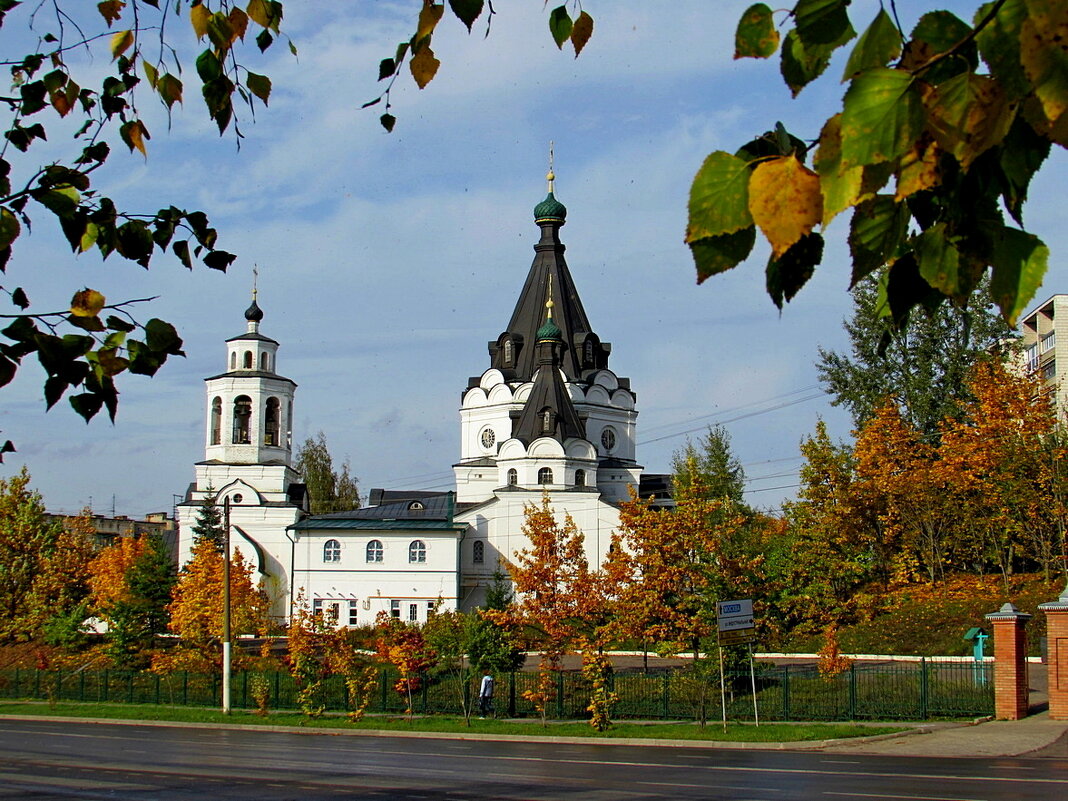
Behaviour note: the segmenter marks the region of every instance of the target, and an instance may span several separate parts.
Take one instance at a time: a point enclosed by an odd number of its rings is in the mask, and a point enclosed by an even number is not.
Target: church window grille
[[[512,339],[506,339],[504,343],[504,354],[503,356],[504,366],[511,367],[514,359],[514,345]]]
[[[253,365],[253,355],[251,351],[246,351],[244,354],[244,369],[252,369]]]
[[[268,371],[269,367],[269,354],[265,352],[261,354],[260,361],[260,369],[263,371]]]
[[[479,539],[473,542],[473,563],[478,564],[483,564],[485,560],[485,543]]]
[[[548,485],[553,483],[553,474],[551,469],[547,467],[540,469],[538,475],[538,483],[544,485]]]
[[[391,600],[390,613],[391,617],[396,619],[400,618],[400,611],[401,604],[400,600]]]
[[[377,540],[371,540],[366,547],[366,562],[371,563],[379,563],[383,562],[383,546],[381,541]]]
[[[507,482],[508,486],[516,486],[518,483],[518,471],[514,468],[508,469],[507,478]]]
[[[233,418],[233,425],[232,444],[251,444],[251,427],[252,405],[251,399],[244,394],[234,399]]]
[[[418,603],[409,603],[409,616],[408,618],[410,622],[418,622]]]
[[[415,540],[410,543],[409,550],[409,563],[426,563],[426,546],[424,542],[420,540]]]
[[[585,487],[586,483],[586,472],[582,469],[577,469],[575,475],[575,483],[576,487]]]
[[[217,445],[221,444],[222,412],[222,399],[219,397],[215,397],[212,402],[210,443],[213,445]]]
[[[323,548],[323,561],[329,563],[336,563],[341,561],[341,545],[339,541],[335,539],[330,539],[325,542]]]
[[[264,444],[270,446],[276,446],[279,444],[280,414],[280,404],[278,398],[270,397],[266,403],[264,422]]]

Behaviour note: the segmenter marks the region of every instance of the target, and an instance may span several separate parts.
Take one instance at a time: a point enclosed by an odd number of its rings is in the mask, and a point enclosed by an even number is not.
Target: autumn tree
[[[479,672],[487,670],[496,674],[509,673],[520,669],[525,662],[526,656],[519,643],[519,636],[515,626],[502,625],[493,619],[492,613],[505,611],[512,603],[514,597],[508,576],[499,568],[493,574],[492,581],[487,588],[484,606],[478,612],[478,617],[472,631],[468,648],[468,656],[474,668]]]
[[[339,511],[348,511],[359,508],[360,502],[357,479],[350,474],[350,465],[348,459],[342,464],[340,473],[334,469],[333,462],[324,434],[321,430],[315,438],[309,438],[298,448],[295,458],[295,466],[307,487],[311,514],[321,514]]]
[[[162,537],[156,534],[145,534],[138,537],[122,537],[100,552],[89,566],[92,608],[109,625],[106,637],[108,654],[122,667],[141,669],[148,666],[157,636],[167,631],[168,607],[176,580],[175,568],[169,551]]]
[[[380,660],[393,666],[400,675],[393,688],[406,700],[406,715],[411,716],[414,711],[414,694],[421,688],[425,673],[437,663],[437,653],[431,646],[419,627],[380,613],[376,624],[376,636],[377,654]]]
[[[844,324],[851,345],[847,353],[819,348],[818,372],[825,391],[833,397],[832,405],[846,407],[859,431],[888,399],[894,401],[906,423],[928,436],[938,436],[945,418],[961,416],[961,405],[971,398],[967,385],[975,363],[988,357],[1014,335],[997,314],[987,292],[989,282],[984,282],[966,305],[941,304],[932,309],[920,309],[898,328],[884,315],[885,291],[874,276],[860,281],[853,289],[853,314]]]
[[[181,570],[167,609],[170,616],[169,630],[180,638],[180,647],[172,654],[158,654],[153,657],[153,669],[163,671],[187,665],[203,670],[213,670],[221,658],[220,644],[223,631],[223,585],[224,563],[223,556],[210,540],[203,539],[194,544],[191,559]],[[253,567],[239,550],[234,550],[230,571],[230,611],[231,631],[234,636],[263,634],[269,629],[268,598],[253,580]]]
[[[186,4],[148,0],[117,0],[88,4],[58,1],[45,6],[11,0],[0,4],[0,21],[9,35],[8,58],[14,87],[2,101],[7,111],[4,153],[0,154],[0,266],[12,279],[5,291],[13,307],[0,347],[0,387],[11,381],[25,356],[36,355],[45,372],[44,397],[49,408],[69,392],[70,406],[88,421],[104,408],[114,420],[118,403],[117,378],[124,373],[152,375],[173,355],[182,355],[182,340],[171,324],[156,318],[142,320],[139,306],[150,299],[108,301],[100,290],[87,289],[74,293],[68,307],[31,311],[31,300],[17,282],[18,253],[32,225],[36,232],[55,230],[77,255],[94,250],[104,259],[114,255],[147,268],[155,255],[169,251],[177,262],[191,269],[195,259],[212,269],[225,270],[236,256],[217,247],[218,234],[202,211],[182,209],[163,201],[158,211],[128,208],[99,190],[129,164],[112,154],[115,148],[146,158],[151,136],[138,104],[146,92],[165,106],[168,116],[191,95],[202,97],[209,117],[221,133],[231,129],[238,138],[240,106],[266,105],[271,91],[271,80],[248,67],[255,51],[244,45],[247,36],[263,52],[279,37],[283,8],[277,0],[222,1],[214,12],[200,2]],[[167,24],[174,15],[180,24]]]
[[[481,621],[476,615],[469,615],[459,611],[443,609],[440,603],[429,614],[426,622],[421,629],[427,644],[437,655],[435,672],[450,678],[465,721],[469,725],[471,710],[469,691],[473,665],[469,655],[477,627]]]

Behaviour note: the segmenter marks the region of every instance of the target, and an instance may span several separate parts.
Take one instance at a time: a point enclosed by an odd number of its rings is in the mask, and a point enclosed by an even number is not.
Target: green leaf
[[[814,232],[806,235],[785,251],[779,259],[770,258],[766,270],[766,287],[769,295],[777,307],[781,310],[785,301],[789,302],[812,276],[815,268],[821,262],[824,243],[822,236]]]
[[[931,288],[921,276],[913,253],[909,252],[892,264],[886,275],[885,283],[881,287],[885,287],[885,306],[894,326],[900,330],[907,322],[911,310],[918,305],[935,303],[945,297]]]
[[[999,164],[1005,179],[1002,194],[1006,208],[1019,225],[1023,225],[1022,212],[1031,179],[1050,153],[1051,141],[1039,135],[1018,115],[998,151]]]
[[[700,239],[689,243],[697,271],[697,283],[701,283],[709,277],[726,271],[736,266],[748,257],[755,243],[756,237],[756,227],[752,225],[747,228],[728,234]]]
[[[975,70],[978,65],[977,46],[973,40],[964,41],[972,32],[970,26],[948,11],[932,11],[923,15],[913,30],[903,65],[905,69],[914,70],[934,57],[953,49],[953,56],[941,59],[930,67],[919,71],[917,76],[934,86],[960,73]]]
[[[105,321],[107,328],[118,332],[127,333],[135,329],[135,325],[123,319],[113,315],[109,315]]]
[[[146,338],[145,342],[149,349],[157,354],[183,355],[181,349],[183,341],[173,326],[169,322],[154,318],[147,322],[145,326]]]
[[[7,385],[13,378],[17,371],[17,367],[16,363],[12,361],[5,356],[0,355],[0,387]]]
[[[222,250],[213,250],[205,256],[203,260],[207,267],[224,272],[236,258],[236,255]]]
[[[971,282],[960,274],[961,260],[959,251],[950,240],[946,224],[938,223],[925,231],[916,238],[914,249],[920,274],[929,285],[948,296],[959,298],[967,294],[971,287]]]
[[[1048,266],[1049,249],[1038,237],[1018,229],[1006,227],[996,236],[993,257],[993,269],[990,292],[1007,322],[1014,326],[1018,317],[1028,305],[1041,285]]]
[[[380,116],[380,122],[387,132],[392,132],[396,122],[396,117],[388,113],[386,113]]]
[[[116,247],[119,253],[126,258],[147,267],[149,259],[154,249],[154,242],[151,231],[145,222],[138,220],[131,220],[118,227],[116,234]]]
[[[21,226],[16,216],[5,206],[0,209],[0,249],[4,248],[8,248],[21,233]]]
[[[273,36],[266,30],[263,30],[257,35],[255,40],[258,48],[262,52],[270,47],[274,40]]]
[[[915,88],[913,77],[906,71],[886,68],[875,68],[859,75],[851,82],[844,99],[841,126],[843,164],[847,166],[864,165],[895,160],[911,149],[923,130],[924,117],[921,99]]]
[[[88,422],[99,412],[103,404],[103,398],[97,394],[89,393],[82,393],[70,397],[69,401],[74,410]]]
[[[569,16],[565,5],[557,6],[550,14],[549,23],[550,30],[554,40],[561,50],[563,45],[570,38],[574,24]]]
[[[156,89],[159,77],[158,71],[155,66],[150,63],[146,60],[142,59],[141,66],[150,86]]]
[[[196,60],[196,69],[202,81],[206,84],[223,76],[223,70],[222,65],[218,58],[212,50],[208,49],[200,54]]]
[[[76,327],[89,332],[96,333],[105,331],[106,327],[96,316],[90,317],[80,317],[72,315],[67,317],[67,322]]]
[[[749,163],[724,151],[715,151],[708,156],[695,177],[690,190],[686,243],[732,233],[749,227],[754,224],[748,206]]]
[[[806,46],[836,44],[839,46],[849,39],[855,37],[846,8],[852,0],[798,0],[793,12],[799,37]]]
[[[814,163],[815,168],[820,177],[820,184],[823,197],[823,211],[822,224],[825,228],[834,217],[842,211],[856,204],[861,198],[863,167],[846,168],[841,165],[840,114],[836,114],[827,120],[821,133]]]
[[[258,74],[252,72],[248,72],[246,80],[246,87],[267,106],[272,86],[270,79],[267,76]]]
[[[765,3],[756,3],[748,8],[743,14],[736,29],[734,59],[749,57],[758,58],[768,58],[777,50],[780,39],[778,31],[775,27],[772,10]]]
[[[37,189],[31,193],[36,200],[58,216],[70,215],[77,209],[80,198],[79,193],[73,187],[57,188],[45,190]]]
[[[449,0],[449,6],[454,14],[467,28],[470,33],[474,22],[482,12],[484,4],[483,0]]]
[[[787,33],[782,45],[780,69],[783,78],[795,98],[804,87],[822,74],[830,63],[831,55],[838,45],[803,44],[795,29]]]
[[[391,58],[385,58],[380,61],[379,72],[379,76],[378,80],[380,81],[391,76],[396,72],[397,62]]]
[[[864,71],[878,67],[884,67],[901,55],[901,34],[885,9],[881,8],[877,16],[861,36],[851,53],[843,75],[843,81],[847,81]]]
[[[27,296],[25,292],[21,287],[17,287],[12,293],[11,297],[12,303],[22,309],[28,308],[30,304]]]
[[[849,243],[853,260],[853,268],[850,286],[854,286],[865,277],[897,257],[908,230],[909,214],[907,206],[903,203],[896,203],[891,195],[880,195],[858,205],[851,220]]]
[[[979,50],[993,77],[997,78],[1012,98],[1017,99],[1023,98],[1031,92],[1032,86],[1021,64],[1020,41],[1021,26],[1028,13],[1025,0],[1006,0],[999,8],[996,16],[977,33],[976,40]],[[990,2],[979,7],[974,18],[976,24],[985,19],[996,3]]]
[[[1063,0],[1026,0],[1029,16],[1023,20],[1020,31],[1021,45],[1020,57],[1024,70],[1034,87],[1034,94],[1038,97],[1046,117],[1052,124],[1068,122],[1065,118],[1068,113],[1068,9]],[[1062,135],[1057,141],[1064,145],[1068,138]]]
[[[963,169],[968,170],[976,158],[1003,140],[1016,116],[1015,104],[1011,104],[998,83],[988,77],[964,71],[934,87],[927,88],[923,95],[924,105],[927,111],[928,127],[943,150],[952,154],[960,162]]]
[[[167,73],[160,78],[157,88],[161,98],[169,110],[175,102],[182,102],[183,85],[182,81],[169,73]]]

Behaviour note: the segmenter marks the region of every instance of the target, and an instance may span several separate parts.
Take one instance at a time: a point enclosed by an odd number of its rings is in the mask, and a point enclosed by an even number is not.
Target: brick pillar
[[[1049,718],[1056,720],[1068,720],[1068,585],[1057,601],[1039,605],[1039,609],[1046,614],[1047,626],[1047,656],[1048,678]]]
[[[1005,603],[999,611],[985,616],[993,626],[994,653],[995,714],[998,719],[1017,720],[1027,716],[1029,709],[1029,694],[1024,627],[1032,615],[1020,612],[1012,603]]]

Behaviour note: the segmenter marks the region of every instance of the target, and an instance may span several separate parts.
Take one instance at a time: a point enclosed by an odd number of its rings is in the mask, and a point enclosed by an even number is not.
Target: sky
[[[611,369],[631,379],[638,401],[638,460],[651,472],[669,472],[672,453],[713,424],[724,424],[747,475],[747,501],[773,511],[796,493],[800,443],[822,418],[835,437],[848,438],[851,421],[818,387],[818,349],[847,349],[842,323],[851,310],[846,214],[829,225],[823,265],[781,314],[764,292],[765,245],[734,271],[699,285],[683,238],[689,182],[709,151],[734,149],[780,121],[801,138],[813,138],[842,100],[841,61],[793,100],[779,76],[777,61],[732,60],[734,26],[749,0],[585,1],[597,27],[580,58],[552,43],[542,1],[499,3],[488,38],[481,20],[472,34],[448,14],[433,37],[442,68],[424,91],[403,75],[392,92],[396,129],[388,135],[377,122],[381,107],[359,108],[379,94],[378,62],[410,35],[421,2],[309,3],[289,0],[284,28],[299,51],[295,59],[284,46],[242,56],[250,69],[272,77],[270,108],[242,114],[240,149],[231,133],[219,138],[193,88],[171,122],[146,92],[138,107],[152,135],[147,158],[116,152],[95,185],[123,205],[151,210],[167,204],[206,211],[219,232],[219,246],[239,256],[226,274],[198,266],[190,273],[168,256],[155,256],[150,270],[91,252],[75,258],[46,217],[19,244],[2,285],[23,286],[37,310],[66,308],[74,291],[89,286],[117,300],[158,295],[146,314],[173,322],[185,340],[186,358],[174,358],[153,378],[122,376],[117,422],[100,415],[86,426],[64,400],[46,414],[39,365],[29,360],[0,397],[0,431],[19,448],[0,465],[0,476],[27,466],[50,511],[130,514],[170,511],[204,453],[205,378],[225,371],[225,340],[244,332],[254,266],[258,266],[261,332],[279,341],[278,371],[297,382],[293,438],[298,443],[322,430],[337,463],[347,459],[362,488],[449,489],[459,451],[459,394],[490,365],[486,347],[505,327],[529,267],[538,235],[531,209],[545,197],[549,142],[554,142],[557,198],[567,206],[566,257],[591,322],[601,339],[612,343]],[[1050,270],[1033,304],[1067,288],[1064,177],[1068,159],[1058,150],[1035,179],[1024,222],[1051,248]],[[876,15],[877,2],[855,0],[850,11],[858,29]],[[929,4],[900,0],[898,10],[908,29]],[[9,52],[17,14],[9,11],[1,40]],[[970,20],[973,3],[940,3]],[[31,153],[38,158],[63,144],[58,136]],[[195,51],[182,56],[191,71]]]

